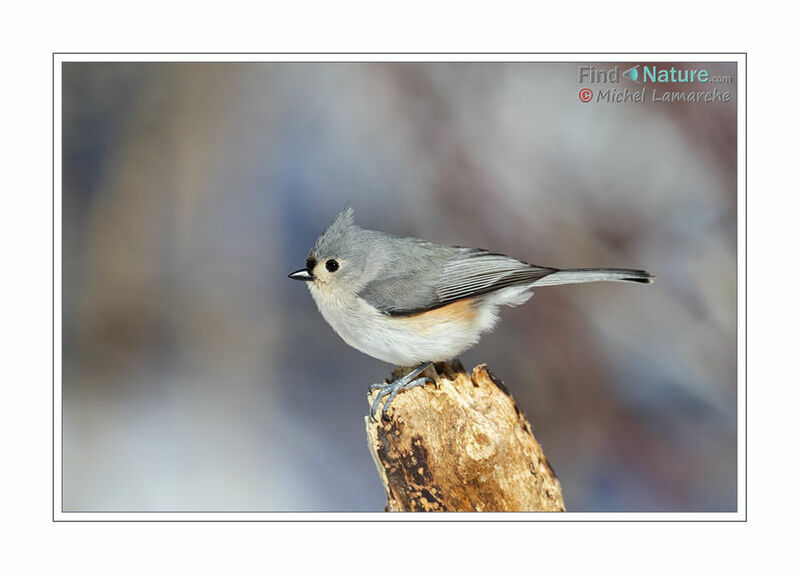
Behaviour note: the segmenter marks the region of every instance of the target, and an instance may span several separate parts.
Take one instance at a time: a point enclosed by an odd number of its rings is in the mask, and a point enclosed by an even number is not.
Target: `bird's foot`
[[[389,405],[400,391],[404,391],[428,383],[435,383],[434,380],[428,377],[416,377],[430,365],[429,362],[418,367],[406,375],[392,382],[386,383],[378,383],[370,385],[369,390],[371,392],[379,390],[373,403],[370,412],[373,419],[377,421],[377,415],[381,400],[386,396],[386,400],[381,411],[381,417],[386,418]]]

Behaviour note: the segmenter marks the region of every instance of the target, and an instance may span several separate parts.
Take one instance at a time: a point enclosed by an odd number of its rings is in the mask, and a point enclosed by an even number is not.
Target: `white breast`
[[[382,314],[362,299],[354,295],[339,293],[334,294],[309,282],[309,289],[321,314],[339,336],[351,346],[371,356],[394,365],[413,366],[426,361],[442,361],[454,358],[478,342],[482,333],[493,328],[498,320],[497,309],[499,305],[519,305],[530,297],[529,287],[515,287],[499,291],[475,305],[468,301],[461,301],[430,312],[406,317],[395,317]]]

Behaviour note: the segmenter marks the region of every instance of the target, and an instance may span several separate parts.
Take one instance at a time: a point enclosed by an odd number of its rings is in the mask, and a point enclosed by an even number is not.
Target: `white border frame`
[[[608,53],[604,54],[582,53],[545,54],[513,53],[165,53],[53,53],[53,389],[53,521],[357,521],[567,521],[746,521],[747,489],[746,436],[746,353],[747,349],[746,320],[746,53]],[[372,62],[429,61],[446,62],[676,62],[735,62],[737,66],[737,414],[737,512],[683,513],[651,512],[539,513],[530,512],[508,513],[444,513],[320,512],[62,512],[62,388],[62,291],[62,176],[62,116],[61,112],[62,94],[61,64],[65,62],[97,62],[137,62]]]

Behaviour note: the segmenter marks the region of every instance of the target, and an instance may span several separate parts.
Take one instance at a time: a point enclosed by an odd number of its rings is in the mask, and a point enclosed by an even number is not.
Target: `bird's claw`
[[[371,392],[377,389],[379,391],[371,407],[370,413],[373,420],[378,421],[376,416],[379,408],[380,402],[383,398],[388,396],[381,411],[381,418],[387,418],[387,411],[390,404],[399,392],[429,383],[435,383],[434,380],[428,377],[412,378],[406,376],[389,383],[384,383],[372,384],[369,388]]]

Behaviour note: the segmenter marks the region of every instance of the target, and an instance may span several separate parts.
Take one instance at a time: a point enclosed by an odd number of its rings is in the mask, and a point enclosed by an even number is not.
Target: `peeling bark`
[[[387,511],[565,511],[559,481],[532,432],[530,424],[505,386],[484,364],[477,366],[470,375],[457,360],[452,362],[436,364],[421,374],[433,378],[437,386],[429,384],[400,393],[391,404],[385,421],[375,422],[368,416],[366,420],[369,446],[387,493]],[[369,394],[370,405],[375,394]]]

